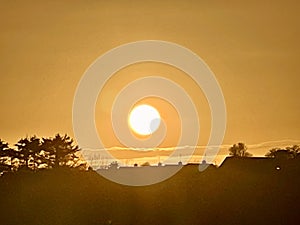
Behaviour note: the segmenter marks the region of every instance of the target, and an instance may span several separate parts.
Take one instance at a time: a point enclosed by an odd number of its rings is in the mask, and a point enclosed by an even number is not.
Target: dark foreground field
[[[185,166],[180,172],[170,179],[158,184],[144,187],[131,187],[119,185],[106,180],[93,171],[85,172],[59,169],[55,170],[40,171],[35,173],[31,172],[20,171],[14,174],[6,174],[0,178],[0,191],[1,195],[0,210],[0,224],[23,225],[27,224],[36,225],[73,225],[106,224],[133,225],[176,224],[180,225],[199,224],[215,225],[220,224],[270,224],[274,225],[285,224],[300,224],[300,184],[299,169],[288,169],[259,171],[233,167],[221,168],[210,168],[201,174],[195,166]]]

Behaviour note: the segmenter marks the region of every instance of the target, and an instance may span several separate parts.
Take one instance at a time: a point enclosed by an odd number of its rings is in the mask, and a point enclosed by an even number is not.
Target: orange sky
[[[58,132],[67,133],[73,136],[72,125],[72,103],[77,84],[86,69],[97,57],[116,46],[130,42],[150,39],[174,42],[186,47],[198,54],[209,66],[215,74],[223,91],[227,109],[227,127],[224,144],[232,144],[240,140],[248,144],[257,144],[265,141],[290,140],[299,140],[300,122],[299,84],[300,78],[300,69],[298,63],[300,55],[299,34],[299,17],[300,3],[296,1],[223,1],[68,1],[18,1],[2,1],[0,5],[0,69],[1,73],[0,92],[1,109],[0,114],[0,138],[11,143],[26,135],[51,136]],[[204,115],[202,119],[203,130],[210,127],[206,116],[208,108],[202,108],[201,100],[197,106]],[[174,78],[186,85],[192,85],[179,75]],[[98,130],[105,128],[102,124],[103,120],[99,114]],[[152,70],[144,64],[141,74]],[[202,137],[204,143],[209,133],[203,131]],[[112,88],[118,85],[112,82],[108,85]],[[97,103],[97,110],[101,110],[101,103]],[[160,75],[168,77],[168,72]],[[107,145],[113,145],[112,141]]]

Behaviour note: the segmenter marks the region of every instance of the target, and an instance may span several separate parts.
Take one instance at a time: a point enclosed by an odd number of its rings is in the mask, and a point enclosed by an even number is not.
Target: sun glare
[[[159,112],[153,107],[149,105],[143,104],[144,105],[139,105],[132,109],[132,110],[129,115],[128,122],[131,129],[136,133],[140,135],[149,135],[155,132],[159,127],[161,118]]]

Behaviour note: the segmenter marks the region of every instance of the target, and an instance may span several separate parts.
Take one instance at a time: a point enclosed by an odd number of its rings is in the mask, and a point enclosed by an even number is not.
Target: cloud
[[[147,161],[151,163],[156,163],[168,159],[168,162],[176,163],[180,160],[190,156],[191,150],[194,150],[193,154],[189,161],[192,162],[200,162],[205,156],[205,151],[217,146],[187,146],[171,146],[167,147],[145,148],[132,148],[116,146],[104,149],[83,149],[81,152],[85,159],[90,160],[98,160],[102,161],[107,159],[103,155],[108,152],[116,159],[121,161],[125,164],[132,164],[135,162],[143,162]],[[275,141],[269,141],[256,144],[251,144],[247,145],[249,151],[256,156],[263,156],[270,149],[276,147],[282,148],[288,146],[300,143],[300,140],[279,140]],[[223,144],[225,145],[221,145],[215,162],[216,164],[220,164],[227,155],[228,157],[228,148],[233,145]],[[172,160],[168,157],[175,151],[173,150],[178,150],[178,154],[172,156]]]

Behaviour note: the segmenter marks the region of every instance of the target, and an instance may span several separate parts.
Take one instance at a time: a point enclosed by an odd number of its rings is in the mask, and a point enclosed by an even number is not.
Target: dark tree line
[[[62,135],[58,134],[54,137],[46,138],[40,138],[35,136],[23,138],[16,143],[13,148],[9,146],[6,142],[0,140],[0,173],[19,170],[24,169],[31,170],[35,171],[41,169],[50,169],[62,167],[75,168],[84,168],[86,165],[78,155],[79,147],[75,145],[73,139],[66,135]]]
[[[300,157],[300,146],[298,145],[292,145],[294,146],[283,148],[285,149],[279,148],[273,148],[268,151],[265,155],[266,157],[275,158],[279,158],[294,159]],[[233,145],[228,149],[229,153],[230,156],[237,157],[250,157],[253,155],[252,154],[248,152],[248,148],[247,148],[246,144],[240,142],[238,143]]]
[[[276,158],[283,158],[294,159],[300,157],[300,146],[296,145],[294,145],[290,147],[286,147],[285,149],[278,148],[274,148],[270,150],[269,151],[265,156],[267,157]]]

